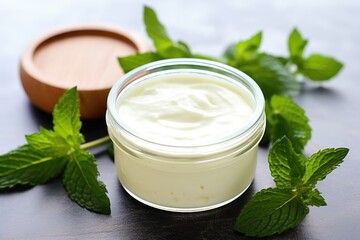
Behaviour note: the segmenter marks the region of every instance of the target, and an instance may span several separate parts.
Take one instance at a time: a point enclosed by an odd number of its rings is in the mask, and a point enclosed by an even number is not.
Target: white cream
[[[252,182],[256,167],[258,144],[263,134],[265,125],[264,108],[264,100],[259,88],[249,77],[237,70],[218,63],[195,59],[173,59],[148,64],[126,75],[123,80],[115,85],[109,94],[107,120],[109,134],[114,143],[115,161],[117,174],[122,185],[133,197],[146,204],[163,210],[186,212],[201,211],[221,206],[233,200],[243,193]]]
[[[124,123],[131,129],[140,133],[144,137],[152,141],[159,143],[179,146],[199,144],[213,142],[232,134],[244,126],[252,116],[254,111],[251,99],[245,91],[228,83],[212,77],[207,76],[183,74],[179,74],[175,76],[163,76],[148,80],[130,87],[119,100],[118,105],[118,113]]]

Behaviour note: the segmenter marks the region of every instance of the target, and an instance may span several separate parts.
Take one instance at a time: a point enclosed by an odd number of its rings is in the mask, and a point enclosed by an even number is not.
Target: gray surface
[[[359,120],[360,86],[359,82],[360,3],[354,0],[340,1],[242,1],[238,0],[224,1],[144,1],[154,7],[174,39],[181,38],[190,44],[195,51],[218,55],[228,43],[248,37],[259,30],[265,31],[262,49],[278,54],[286,54],[287,33],[296,25],[310,41],[307,52],[318,52],[336,56],[346,64],[345,70],[335,79],[321,87],[306,85],[306,91],[295,100],[305,108],[313,129],[313,137],[307,148],[309,154],[323,148],[344,146],[351,149],[344,163],[323,182],[318,185],[328,203],[328,207],[314,208],[298,228],[273,239],[358,239],[360,235],[360,188],[357,181],[360,168],[360,154],[359,147],[360,133]],[[144,206],[127,195],[118,183],[112,160],[99,149],[97,156],[101,178],[107,186],[112,206],[112,216],[105,216],[92,213],[79,207],[68,198],[59,180],[29,189],[23,188],[0,193],[0,239],[247,239],[232,230],[235,218],[241,207],[259,189],[273,185],[266,162],[267,149],[261,149],[256,178],[250,189],[238,200],[220,209],[197,214],[177,214],[164,212]],[[142,1],[52,1],[0,0],[0,113],[0,153],[4,153],[24,143],[24,135],[38,130],[39,125],[50,127],[50,117],[31,106],[20,84],[18,72],[18,62],[22,51],[31,40],[54,28],[77,23],[108,23],[134,29],[144,34],[142,19]],[[106,131],[103,121],[85,123],[83,132],[89,140],[105,135]]]

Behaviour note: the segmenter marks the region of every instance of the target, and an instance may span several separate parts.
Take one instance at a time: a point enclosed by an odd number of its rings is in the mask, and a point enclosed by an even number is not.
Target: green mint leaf
[[[45,183],[50,179],[58,176],[62,174],[65,187],[68,192],[70,197],[80,205],[90,210],[107,214],[110,214],[110,203],[106,193],[106,189],[104,184],[97,180],[98,172],[94,156],[87,152],[80,149],[90,147],[96,143],[88,143],[86,146],[79,143],[84,139],[80,133],[81,124],[79,110],[79,99],[76,87],[72,88],[65,93],[60,99],[54,110],[54,131],[48,130],[41,128],[40,132],[25,136],[28,144],[18,148],[4,155],[0,156],[0,188],[10,188],[16,185],[35,185]],[[106,142],[109,138],[103,138],[101,142]]]
[[[70,149],[70,147],[66,140],[58,134],[56,132],[42,128],[40,128],[40,132],[31,134],[32,135],[26,135],[26,138],[28,143],[33,149],[49,156],[60,157],[64,156]]]
[[[258,237],[263,237],[272,235],[277,233],[281,233],[298,225],[302,221],[309,211],[309,209],[293,191],[284,189],[277,189],[267,188],[269,189],[264,189],[257,193],[245,206],[241,211],[236,221],[235,230],[236,230],[249,236]]]
[[[63,182],[66,189],[68,193],[70,198],[77,202],[81,206],[86,208],[89,210],[105,214],[110,214],[110,203],[109,199],[106,194],[107,192],[105,185],[100,181],[97,180],[98,175],[99,175],[96,164],[96,160],[94,156],[88,152],[80,150],[75,150],[70,156],[70,158],[65,170],[63,178]]]
[[[79,98],[77,89],[75,86],[74,88],[67,90],[63,96],[59,100],[54,109],[53,113],[53,117],[54,131],[62,137],[72,146],[76,148],[80,146],[80,144],[84,141],[83,137],[80,133],[80,131],[82,124],[80,120]]]
[[[274,95],[271,99],[269,104],[266,105],[266,112],[268,127],[269,135],[271,140],[275,141],[285,135],[289,138],[296,152],[301,152],[308,141],[311,137],[311,128],[308,122],[309,120],[305,114],[305,111],[292,100],[290,98]]]
[[[327,205],[324,198],[322,197],[320,192],[316,189],[313,190],[307,193],[306,194],[303,198],[303,202],[307,205],[320,207],[321,206],[325,206]]]
[[[270,55],[271,56],[275,58],[284,66],[286,66],[286,65],[289,61],[289,59],[285,57],[280,56]]]
[[[284,96],[291,97],[298,95],[301,89],[301,85],[287,69],[283,66],[281,62],[274,57],[269,55],[263,55],[259,56],[257,60],[242,66],[236,67],[244,72],[254,79],[258,84],[262,90],[266,99],[270,99],[274,95],[280,95]]]
[[[290,54],[290,57],[295,64],[300,64],[303,58],[303,52],[308,42],[308,40],[304,39],[301,35],[299,31],[295,28],[296,29],[293,29],[289,36],[288,42],[288,46]]]
[[[180,45],[182,47],[179,47],[179,45],[177,45],[173,44],[175,45],[169,46],[161,51],[159,51],[159,53],[162,57],[167,58],[187,58],[192,57],[190,52],[187,51],[187,48],[183,48],[182,46],[184,45]]]
[[[258,33],[246,40],[240,41],[238,43],[230,44],[226,49],[223,55],[223,56],[226,60],[229,65],[233,66],[237,66],[245,63],[255,58],[258,52],[258,50],[261,44],[262,36],[262,32],[258,32]]]
[[[165,28],[160,21],[159,21],[155,11],[151,8],[145,5],[144,10],[144,21],[146,28],[147,33],[150,38],[152,39],[157,50],[159,51],[173,45],[172,41],[169,37],[167,33]]]
[[[344,148],[332,148],[328,149],[325,149],[314,154],[307,160],[305,165],[306,169],[303,179],[305,185],[315,186],[317,182],[322,180],[338,166],[342,163],[347,154],[350,149]]]
[[[246,40],[238,42],[235,46],[235,57],[238,61],[242,62],[248,61],[255,57],[261,44],[262,36],[262,32],[258,32],[258,33]]]
[[[178,48],[182,49],[184,53],[185,53],[189,56],[191,56],[191,51],[189,46],[188,45],[188,44],[183,41],[179,41],[177,42]]]
[[[305,172],[305,156],[301,154],[297,154],[293,148],[290,140],[285,136],[276,141],[272,146],[269,152],[268,158],[269,166],[272,175],[276,184],[276,187],[281,189],[286,188],[292,188],[297,186],[302,183],[302,178]]]
[[[33,185],[42,184],[48,181],[48,180],[57,176],[61,173],[66,162],[63,158],[57,158],[45,155],[34,149],[29,145],[24,145],[6,154],[0,156],[0,189],[5,188],[10,188],[16,185]]]
[[[236,65],[236,45],[237,44],[233,43],[231,44],[227,47],[226,48],[223,54],[223,57],[227,60],[229,65],[234,66]]]
[[[172,41],[168,35],[166,30],[163,24],[159,20],[154,10],[147,6],[144,6],[144,21],[146,29],[148,35],[153,41],[158,54],[164,58],[177,58],[190,57],[192,56],[189,47],[185,43],[181,41],[177,42]]]
[[[289,37],[288,43],[291,61],[296,64],[298,69],[297,71],[306,77],[311,80],[318,81],[325,81],[330,79],[336,75],[343,68],[343,64],[335,59],[330,57],[317,54],[313,54],[306,58],[303,57],[303,53],[304,49],[308,42],[307,40],[303,38],[298,30],[294,29],[291,33]]]
[[[119,56],[118,61],[120,65],[124,71],[126,73],[138,67],[151,62],[163,59],[160,55],[154,52],[147,52],[145,53],[139,53],[137,54],[124,57],[120,57]]]
[[[298,71],[305,76],[310,79],[316,81],[323,81],[328,80],[337,75],[342,68],[343,64],[335,59],[330,57],[318,54],[314,54],[312,55],[311,55],[303,61],[302,65],[299,67]]]

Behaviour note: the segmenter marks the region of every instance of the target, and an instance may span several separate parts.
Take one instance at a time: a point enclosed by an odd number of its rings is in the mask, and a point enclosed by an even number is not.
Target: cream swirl
[[[118,112],[121,119],[128,127],[137,132],[149,140],[164,144],[183,145],[198,143],[205,143],[215,141],[232,134],[244,126],[252,116],[254,111],[253,106],[253,102],[246,91],[235,85],[225,81],[212,77],[200,75],[188,74],[177,74],[173,76],[169,75],[161,76],[138,83],[125,90],[123,94],[118,101]]]

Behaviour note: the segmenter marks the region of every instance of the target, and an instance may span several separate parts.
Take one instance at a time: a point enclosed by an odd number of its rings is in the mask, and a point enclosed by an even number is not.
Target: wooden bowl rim
[[[72,35],[88,34],[91,32],[98,33],[95,35],[102,35],[99,33],[104,33],[104,36],[109,35],[118,36],[119,40],[121,38],[126,39],[128,43],[133,45],[137,50],[137,52],[144,52],[152,50],[147,40],[141,35],[131,30],[121,27],[109,25],[101,24],[88,24],[86,25],[73,25],[60,28],[54,30],[47,33],[36,39],[27,46],[20,60],[20,66],[30,77],[31,75],[31,80],[40,82],[45,85],[51,87],[65,90],[69,89],[56,83],[43,80],[47,78],[46,77],[33,61],[34,55],[40,47],[53,39],[59,38],[66,37],[66,35]],[[85,92],[103,91],[112,88],[106,87],[98,87],[96,88],[88,88],[84,89],[78,88],[78,91]]]

